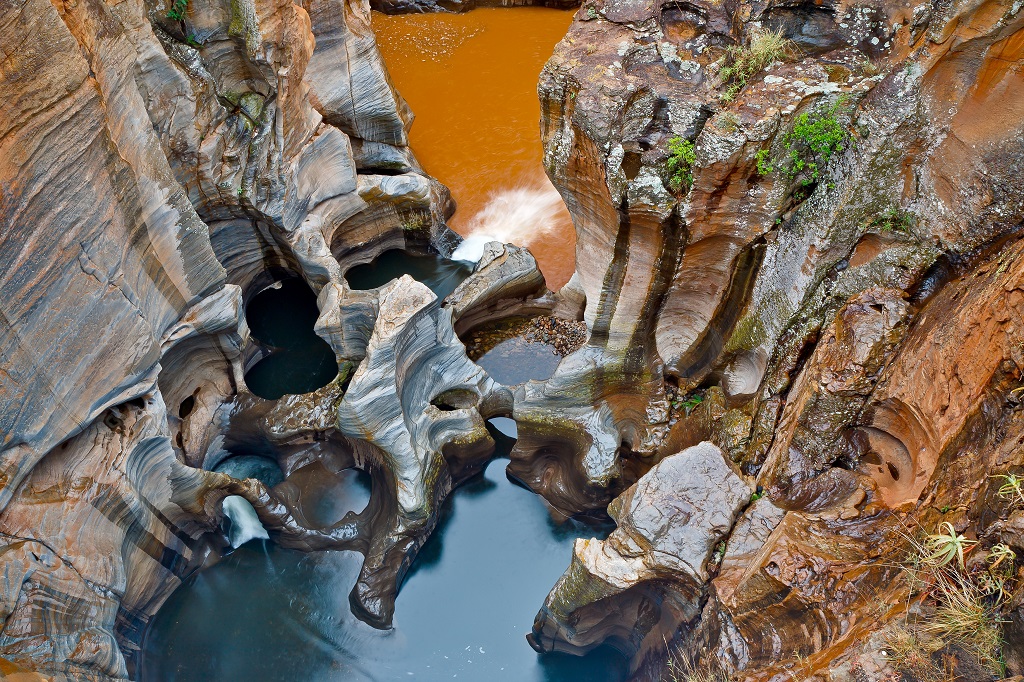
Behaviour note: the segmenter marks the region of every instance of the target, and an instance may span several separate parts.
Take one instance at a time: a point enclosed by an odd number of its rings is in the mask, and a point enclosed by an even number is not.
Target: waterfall
[[[527,246],[538,238],[548,235],[557,227],[563,208],[561,197],[546,178],[540,182],[526,183],[510,189],[504,189],[492,194],[487,204],[470,220],[468,233],[461,245],[452,254],[451,259],[475,263],[482,257],[484,246],[491,241]]]
[[[228,538],[232,548],[236,548],[253,539],[269,539],[269,535],[260,522],[254,508],[245,498],[235,495],[231,495],[224,498],[222,505],[224,513],[229,521]]]

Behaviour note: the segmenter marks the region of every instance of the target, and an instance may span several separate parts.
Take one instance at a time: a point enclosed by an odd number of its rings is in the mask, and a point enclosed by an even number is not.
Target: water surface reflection
[[[160,611],[146,638],[142,678],[145,682],[347,680],[452,680],[528,682],[619,682],[625,678],[624,663],[613,651],[599,650],[586,657],[535,654],[524,639],[540,604],[568,563],[574,538],[593,536],[593,530],[577,525],[555,527],[539,498],[509,481],[503,473],[507,460],[499,459],[448,499],[438,529],[413,566],[397,600],[394,630],[378,631],[353,618],[347,599],[362,558],[351,552],[302,553],[250,543],[180,588]]]

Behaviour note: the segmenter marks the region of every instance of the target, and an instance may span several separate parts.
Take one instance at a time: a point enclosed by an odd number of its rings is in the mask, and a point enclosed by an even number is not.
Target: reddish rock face
[[[577,231],[577,275],[561,293],[584,298],[590,341],[543,385],[530,385],[517,396],[515,410],[521,437],[509,468],[562,511],[591,511],[681,446],[708,437],[728,452],[774,504],[769,526],[753,533],[749,514],[735,528],[703,614],[660,627],[686,659],[718,662],[742,678],[773,680],[794,656],[809,657],[807,679],[861,679],[825,676],[833,663],[847,670],[885,619],[868,615],[872,599],[890,599],[906,526],[935,527],[936,499],[957,498],[957,530],[983,535],[988,529],[982,496],[992,470],[1021,463],[999,443],[1016,429],[1013,404],[1001,399],[1020,377],[1016,230],[1024,217],[1019,77],[1024,19],[1009,3],[984,2],[936,8],[832,3],[796,7],[774,3],[659,3],[626,1],[585,4],[541,77],[546,168],[571,209]],[[737,84],[735,46],[748,47],[770,29],[791,40],[789,52]],[[584,597],[574,606],[563,595],[588,593],[598,582],[571,568],[554,592],[565,620],[545,621],[545,632],[560,633],[591,607]],[[693,141],[692,183],[673,184],[670,143]],[[832,124],[840,142],[827,162],[800,146]],[[595,637],[578,629],[549,647],[563,649]],[[658,666],[650,652],[633,665],[653,675]],[[629,589],[638,595],[658,581],[639,576]],[[791,160],[819,163],[818,175],[791,165]],[[695,392],[705,403],[680,407]]]
[[[902,617],[910,588],[900,577],[909,527],[933,531],[941,520],[989,547],[996,539],[1023,550],[1020,514],[992,478],[1024,467],[1021,411],[1024,184],[1024,15],[1007,0],[930,5],[614,0],[586,3],[540,78],[545,165],[572,214],[577,234],[576,275],[555,297],[546,294],[528,252],[491,248],[475,274],[443,304],[409,279],[363,293],[347,288],[343,271],[391,247],[446,247],[447,192],[421,171],[406,142],[411,112],[387,82],[362,3],[192,0],[185,21],[170,20],[157,4],[19,2],[0,6],[0,531],[5,581],[0,588],[0,674],[32,669],[84,679],[125,678],[144,625],[217,529],[224,495],[245,496],[278,542],[294,547],[355,549],[368,555],[352,603],[363,619],[386,627],[402,575],[431,531],[444,496],[491,455],[483,417],[512,413],[521,434],[508,469],[564,515],[611,515],[620,526],[607,541],[582,542],[537,619],[532,641],[539,649],[580,652],[609,640],[630,654],[637,677],[661,678],[668,656],[751,680],[810,679],[883,679],[894,672],[878,655],[882,627]],[[247,393],[243,369],[254,357],[243,315],[245,300],[284,274],[300,275],[318,295],[317,333],[333,348],[342,373],[322,390],[268,404]],[[225,436],[259,438],[278,447],[285,471],[318,460],[329,474],[354,465],[373,471],[375,486],[369,509],[326,528],[305,526],[292,503],[257,482],[204,471]],[[455,332],[523,309],[583,318],[589,338],[548,380],[505,390],[469,361]],[[746,54],[771,30],[789,42],[762,67],[738,73]],[[1024,660],[1009,628],[1006,661]]]

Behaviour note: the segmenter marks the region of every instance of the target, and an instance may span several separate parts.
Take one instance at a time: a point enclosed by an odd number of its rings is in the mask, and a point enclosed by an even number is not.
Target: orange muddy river
[[[550,288],[556,289],[567,281],[574,270],[575,236],[567,210],[543,172],[539,124],[541,114],[536,88],[540,71],[571,23],[573,12],[542,8],[479,8],[463,14],[416,14],[389,16],[373,12],[373,25],[380,49],[394,84],[417,116],[410,132],[411,146],[426,171],[448,186],[459,207],[449,225],[457,232],[483,242],[487,237],[530,247]]]

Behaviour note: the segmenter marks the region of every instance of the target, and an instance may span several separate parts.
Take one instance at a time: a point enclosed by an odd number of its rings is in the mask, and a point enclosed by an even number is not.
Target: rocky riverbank
[[[63,4],[18,0],[0,6],[0,302],[0,615],[0,671],[36,671],[54,679],[131,679],[146,624],[167,597],[220,541],[224,496],[245,497],[276,543],[300,549],[350,549],[365,557],[350,598],[354,614],[377,628],[390,626],[397,591],[453,488],[482,470],[495,450],[486,419],[511,415],[519,425],[508,473],[544,497],[555,515],[613,518],[619,526],[606,540],[580,540],[537,617],[530,640],[539,651],[583,652],[607,642],[629,655],[636,680],[677,678],[687,670],[748,681],[925,679],[944,670],[974,681],[1024,672],[1018,553],[1024,550],[1021,516],[1024,247],[1024,13],[1008,0],[903,5],[586,1],[540,77],[545,167],[573,215],[577,273],[559,292],[548,292],[528,250],[490,243],[471,276],[443,301],[407,275],[365,292],[347,287],[344,271],[393,248],[450,253],[458,239],[444,225],[453,208],[446,190],[422,171],[407,143],[412,116],[380,62],[365,3],[344,1],[196,0],[168,7],[152,0]],[[246,389],[245,372],[258,356],[244,314],[253,295],[285,277],[301,277],[318,298],[314,331],[334,352],[339,375],[313,393],[263,400]],[[329,474],[362,468],[374,481],[368,507],[326,527],[308,522],[281,488],[208,470],[255,445],[273,455],[285,476],[315,461]],[[550,379],[503,387],[472,361],[488,329],[512,319],[532,320],[518,332],[565,355]],[[928,585],[969,585],[979,619],[967,630],[934,629],[955,603]]]

